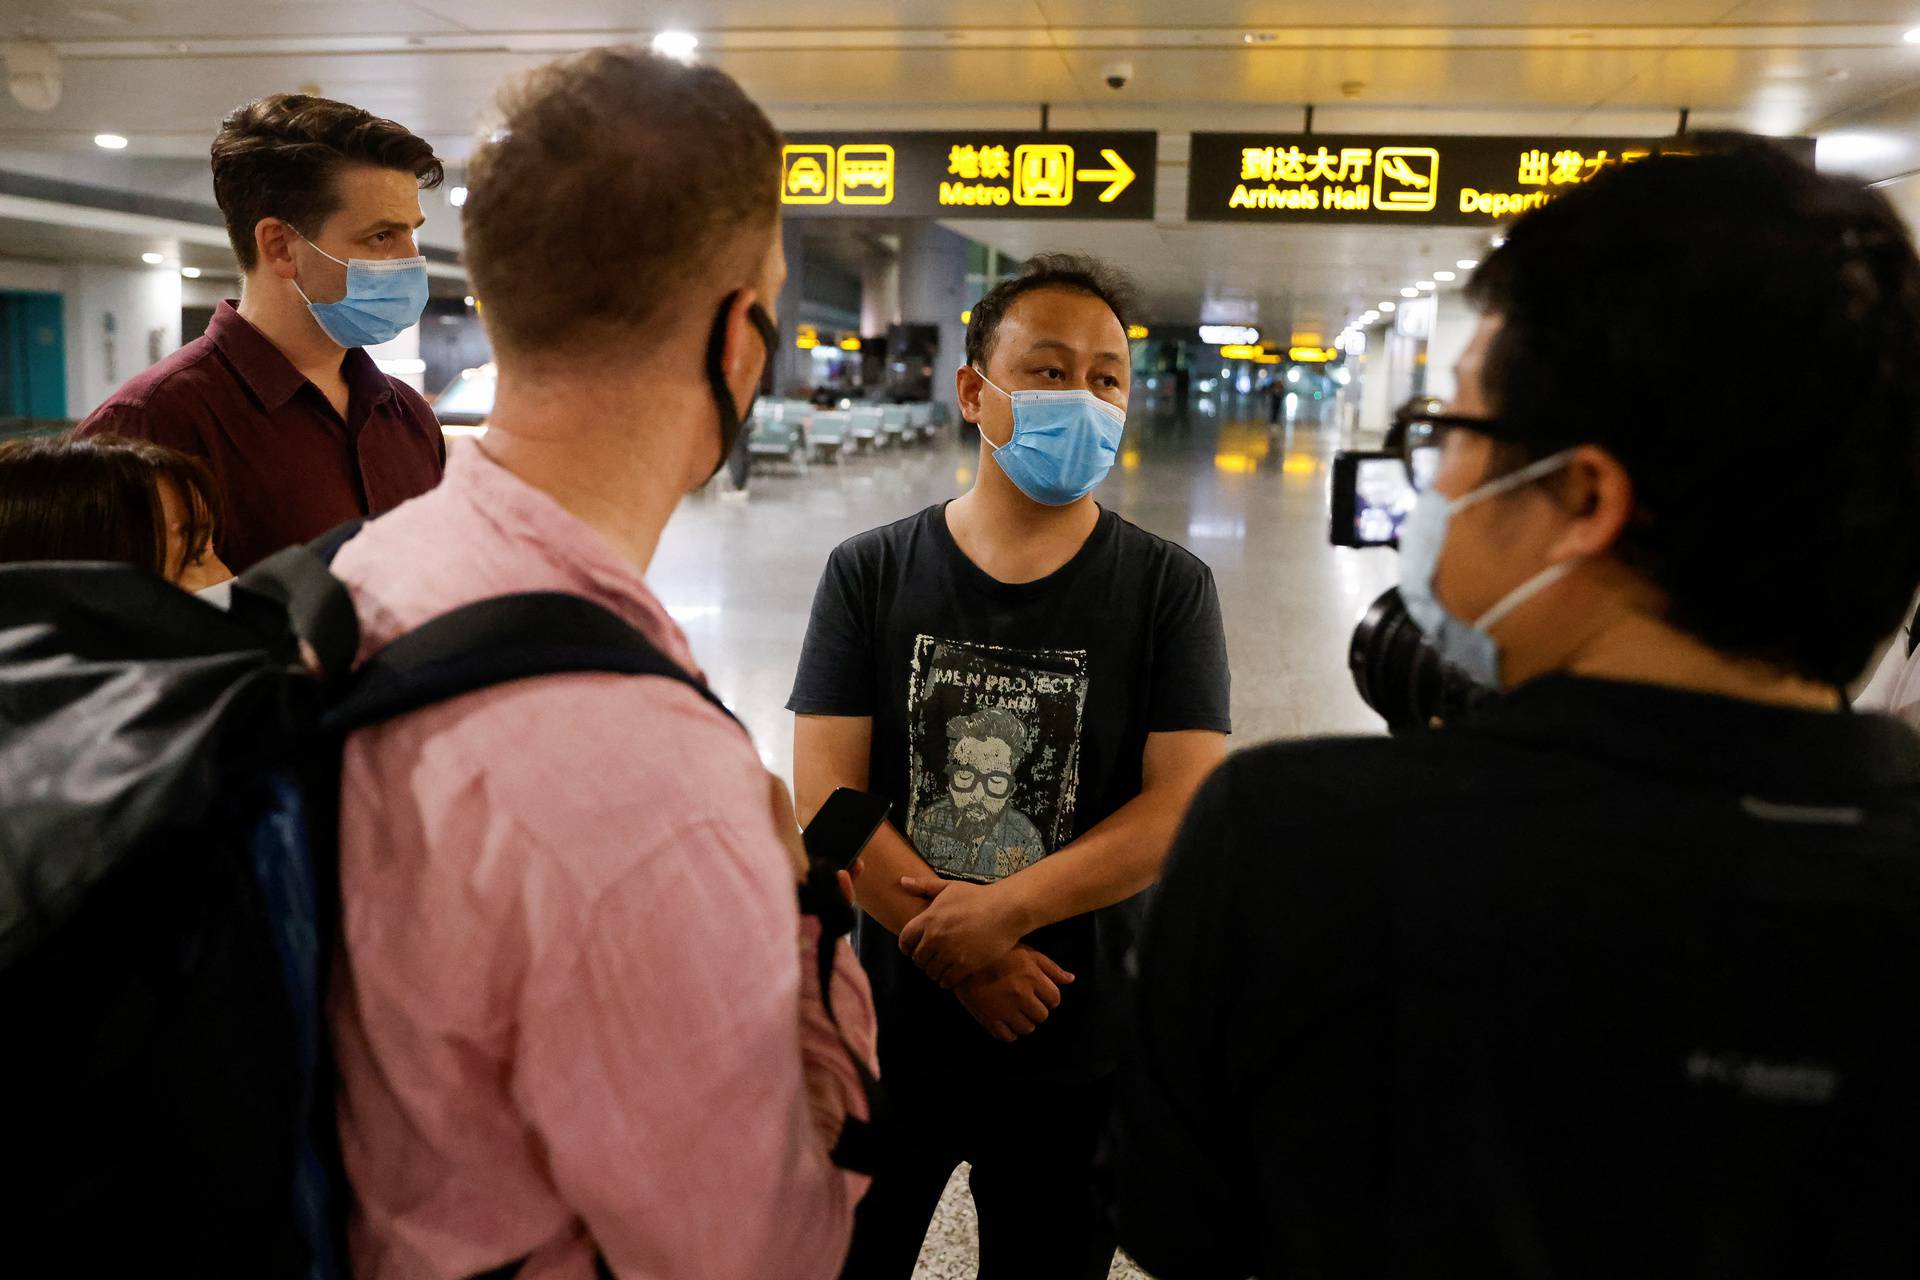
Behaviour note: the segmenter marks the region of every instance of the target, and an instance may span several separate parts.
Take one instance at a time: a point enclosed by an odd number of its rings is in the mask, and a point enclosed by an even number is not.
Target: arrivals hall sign
[[[820,217],[1147,219],[1153,218],[1158,134],[1153,132],[1015,131],[984,131],[791,135],[783,150],[781,194],[784,214],[791,218]]]
[[[1195,133],[1192,138],[1188,208],[1188,221],[1215,222],[1481,226],[1495,224],[1539,206],[1612,167],[1667,153],[1691,154],[1698,141],[1684,136],[1649,139],[1453,136],[1397,136],[1241,133]],[[1812,139],[1779,140],[1812,164]]]

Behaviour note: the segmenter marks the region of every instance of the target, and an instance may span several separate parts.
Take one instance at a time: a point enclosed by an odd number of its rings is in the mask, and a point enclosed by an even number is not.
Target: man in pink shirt
[[[355,735],[345,755],[340,844],[346,956],[331,1006],[342,1075],[341,1136],[357,1202],[351,1233],[354,1274],[364,1279],[471,1276],[517,1266],[518,1277],[827,1277],[838,1271],[863,1183],[829,1159],[846,1118],[866,1115],[855,1055],[873,1065],[872,1003],[858,966],[840,945],[829,1021],[813,973],[817,923],[798,914],[792,805],[738,728],[691,689],[661,678],[569,674],[522,681],[450,701]],[[674,506],[726,457],[776,339],[766,308],[786,275],[778,231],[779,138],[762,113],[720,72],[635,52],[602,50],[544,68],[503,94],[500,126],[472,162],[465,251],[500,369],[497,405],[484,441],[455,451],[441,487],[369,525],[335,560],[360,609],[367,653],[440,614],[484,597],[529,590],[569,591],[610,608],[692,672],[694,655],[642,577]]]

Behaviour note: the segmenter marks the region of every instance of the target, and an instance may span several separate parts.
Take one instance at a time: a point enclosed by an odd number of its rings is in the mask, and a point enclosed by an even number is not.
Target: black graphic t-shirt
[[[1083,548],[1059,571],[1037,582],[1007,585],[989,576],[959,551],[939,504],[911,518],[855,537],[833,552],[818,590],[789,709],[801,714],[872,717],[870,789],[894,801],[893,822],[923,859],[943,876],[986,884],[1015,873],[1078,838],[1140,794],[1144,745],[1150,732],[1230,729],[1228,668],[1219,604],[1211,572],[1196,556],[1104,510]],[[944,1081],[957,1097],[991,1096],[1003,1071],[1018,1079],[1095,1076],[1110,1068],[1120,967],[1144,908],[1143,895],[1033,933],[1026,941],[1076,975],[1059,1008],[1037,1032],[1009,1046],[988,1037],[953,996],[925,978],[883,926],[864,920],[859,945],[879,1003],[883,1066],[897,1076]]]

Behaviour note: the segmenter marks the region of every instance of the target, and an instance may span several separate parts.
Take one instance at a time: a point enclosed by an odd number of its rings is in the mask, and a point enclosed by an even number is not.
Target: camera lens
[[[1349,656],[1350,669],[1360,697],[1386,720],[1392,732],[1439,725],[1457,718],[1492,694],[1442,660],[1413,621],[1395,587],[1372,603],[1353,634]]]

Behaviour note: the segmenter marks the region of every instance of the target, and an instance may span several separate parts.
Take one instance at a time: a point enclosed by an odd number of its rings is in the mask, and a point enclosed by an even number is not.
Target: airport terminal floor
[[[1185,546],[1210,565],[1220,590],[1232,665],[1235,736],[1239,745],[1285,736],[1380,731],[1381,721],[1357,698],[1346,664],[1351,631],[1367,605],[1396,580],[1393,553],[1328,546],[1328,467],[1343,442],[1331,412],[1316,415],[1309,400],[1291,422],[1268,426],[1263,401],[1198,398],[1184,414],[1167,398],[1137,392],[1120,463],[1096,493],[1097,500],[1147,530]],[[961,444],[950,427],[934,445],[897,448],[806,468],[756,467],[744,504],[705,493],[689,501],[669,526],[648,577],[683,628],[715,688],[745,720],[773,772],[791,777],[791,717],[784,709],[815,586],[830,551],[847,537],[959,495],[971,484],[977,457],[970,428]]]
[[[1095,497],[1129,520],[1189,548],[1213,569],[1221,597],[1232,665],[1235,745],[1309,734],[1380,732],[1381,722],[1358,698],[1346,666],[1352,627],[1370,602],[1396,580],[1394,553],[1328,546],[1328,467],[1343,442],[1332,400],[1297,408],[1292,422],[1268,425],[1264,400],[1198,398],[1185,413],[1168,399],[1137,391],[1122,460]],[[791,777],[792,717],[784,709],[816,582],[830,550],[846,537],[961,494],[972,482],[977,453],[971,428],[947,429],[934,444],[892,449],[806,467],[756,467],[745,502],[718,496],[717,486],[688,501],[668,528],[648,578],[683,628],[713,684],[751,729],[770,770]],[[957,1280],[974,1275],[977,1233],[965,1165],[952,1177],[921,1254],[914,1280]],[[1123,1254],[1113,1264],[1114,1277],[1141,1276]]]

